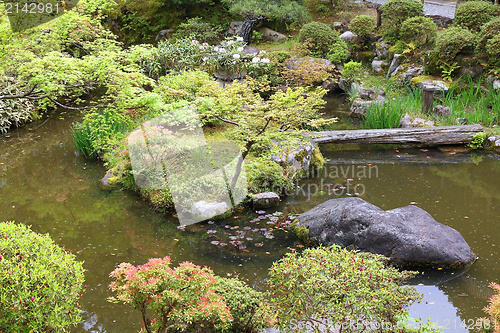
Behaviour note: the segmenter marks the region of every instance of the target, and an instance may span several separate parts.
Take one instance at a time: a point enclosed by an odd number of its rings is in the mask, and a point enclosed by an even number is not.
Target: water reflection
[[[428,211],[436,220],[459,230],[480,259],[467,270],[452,272],[427,271],[412,283],[423,284],[417,287],[426,294],[425,303],[413,306],[410,310],[412,316],[430,317],[441,324],[446,319],[469,320],[483,315],[482,310],[490,293],[486,285],[500,277],[499,247],[500,229],[494,226],[500,217],[500,161],[497,154],[472,154],[459,148],[441,149],[411,149],[379,147],[344,146],[342,151],[335,145],[321,147],[328,162],[326,172],[298,183],[318,190],[301,193],[284,201],[276,210],[258,214],[245,207],[228,220],[194,225],[180,231],[176,218],[158,215],[133,193],[116,188],[108,189],[102,187],[99,180],[107,170],[99,163],[86,160],[76,153],[69,132],[70,124],[80,116],[67,114],[62,119],[56,115],[0,137],[0,221],[14,220],[32,225],[35,232],[48,233],[58,243],[75,253],[85,263],[87,291],[82,298],[85,319],[73,332],[137,332],[140,328],[140,315],[130,308],[107,302],[109,274],[119,263],[126,261],[135,265],[145,263],[149,257],[171,256],[174,263],[187,260],[212,267],[217,275],[239,276],[258,289],[264,289],[267,271],[271,264],[292,249],[298,249],[299,242],[281,227],[271,223],[275,212],[305,211],[330,198],[356,195],[384,209],[389,209],[414,204]],[[377,172],[364,176],[357,173],[342,173],[347,167],[370,166],[377,168]],[[364,191],[338,191],[350,183],[364,185]]]

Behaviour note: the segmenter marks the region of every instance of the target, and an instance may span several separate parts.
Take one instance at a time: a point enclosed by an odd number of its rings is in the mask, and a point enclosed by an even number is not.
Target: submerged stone
[[[462,267],[472,263],[477,258],[460,233],[455,229],[435,221],[431,215],[419,207],[411,205],[386,211],[359,198],[340,198],[326,201],[298,217],[295,228],[308,228],[308,242],[315,244],[331,245],[335,244],[340,246],[383,255],[389,258],[393,263],[412,266]]]

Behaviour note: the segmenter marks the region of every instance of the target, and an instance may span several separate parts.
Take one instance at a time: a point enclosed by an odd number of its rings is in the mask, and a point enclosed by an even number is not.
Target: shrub
[[[459,27],[451,27],[443,31],[443,33],[439,35],[436,41],[436,51],[444,61],[451,61],[455,58],[457,54],[462,53],[468,53],[473,51],[475,46],[476,40],[475,36],[470,30]]]
[[[488,301],[488,306],[483,309],[489,316],[489,318],[480,318],[476,324],[480,329],[481,332],[496,333],[500,333],[500,285],[493,282],[488,286],[493,289],[495,293]]]
[[[188,19],[186,23],[180,24],[172,35],[173,40],[186,38],[190,37],[209,44],[218,44],[222,38],[222,29],[209,23],[203,22],[202,23],[201,18],[198,17],[194,18]]]
[[[411,17],[423,15],[423,3],[419,0],[390,0],[381,6],[382,14],[382,28],[384,37],[389,41],[397,39],[400,26],[407,19]]]
[[[347,44],[344,40],[339,38],[329,49],[328,51],[327,58],[328,59],[334,63],[342,63],[348,59],[350,54],[348,45]]]
[[[342,77],[349,82],[353,82],[359,78],[363,73],[363,69],[362,64],[358,62],[351,61],[347,63],[344,66],[342,73]]]
[[[263,320],[262,302],[264,294],[253,289],[243,282],[237,279],[216,277],[215,291],[223,297],[234,319],[232,323],[226,328],[221,331],[224,332],[239,332],[243,333],[248,332],[254,332],[269,325]]]
[[[372,17],[367,15],[358,15],[351,21],[349,27],[350,31],[351,31],[360,37],[363,38],[365,37],[372,32],[373,32],[376,27],[376,22],[375,18]]]
[[[216,293],[214,289],[217,281],[212,271],[206,267],[202,268],[189,262],[184,262],[174,269],[170,267],[170,257],[148,259],[148,263],[136,267],[128,263],[121,263],[110,275],[114,280],[109,287],[117,296],[108,298],[110,302],[129,304],[141,311],[145,332],[165,332],[168,327],[168,332],[193,332],[203,327],[213,327],[217,329],[222,329],[228,326],[233,318],[222,296]]]
[[[247,175],[249,192],[254,193],[273,191],[277,193],[292,189],[294,184],[293,182],[295,174],[291,173],[286,173],[280,165],[274,162],[263,159],[257,159],[245,165]]]
[[[494,5],[490,2],[484,1],[469,1],[464,3],[456,9],[455,18],[454,24],[470,30],[476,32],[480,30],[481,26],[500,14],[500,9]]]
[[[406,307],[415,301],[421,300],[421,296],[414,287],[400,287],[399,283],[415,275],[416,272],[400,271],[390,266],[386,266],[387,260],[384,256],[345,250],[337,246],[332,246],[305,250],[302,254],[294,253],[289,253],[278,262],[274,263],[270,270],[268,284],[269,288],[268,293],[270,306],[276,313],[277,323],[280,328],[285,329],[298,320],[302,320],[306,328],[316,332],[322,322],[332,325],[347,324],[353,320],[360,324],[364,321],[396,324]],[[365,326],[361,331],[367,331]]]
[[[492,49],[487,47],[488,43],[493,39],[499,35],[500,35],[500,17],[498,17],[485,24],[481,27],[481,31],[478,36],[477,45],[476,49],[479,54],[489,54],[491,55],[495,54],[495,48]]]
[[[11,222],[1,222],[0,227],[0,295],[1,312],[0,319],[0,332],[65,332],[66,328],[77,323],[81,320],[78,302],[83,291],[84,273],[82,263],[75,260],[75,256],[56,245],[48,235],[41,235],[31,231],[29,227]]]
[[[195,71],[190,71],[182,72],[179,74],[169,74],[163,77],[158,80],[158,87],[154,90],[160,94],[165,102],[168,103],[177,102],[181,100],[185,100],[191,102],[200,97],[207,97],[217,95],[217,92],[221,89],[220,86],[211,75],[206,72],[197,70]]]
[[[400,33],[401,39],[407,42],[413,42],[416,47],[419,48],[431,49],[434,45],[436,40],[437,34],[437,26],[433,20],[428,17],[419,16],[415,17],[409,18],[402,23]]]
[[[497,64],[500,60],[499,58],[500,56],[500,35],[496,35],[496,36],[489,40],[488,41],[486,47],[486,52],[491,56],[491,60],[497,59],[496,60]]]
[[[338,39],[338,33],[333,30],[329,25],[319,22],[310,22],[303,26],[299,33],[299,41],[302,42],[309,40],[310,43],[309,48],[313,53],[314,56],[324,56],[328,52],[328,48]]]

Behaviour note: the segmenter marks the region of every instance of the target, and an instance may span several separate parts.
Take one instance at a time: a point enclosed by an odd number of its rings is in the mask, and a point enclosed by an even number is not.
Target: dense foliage
[[[227,306],[230,310],[233,320],[228,328],[222,329],[222,333],[238,332],[245,333],[249,333],[267,327],[269,324],[264,320],[263,305],[264,294],[255,290],[239,279],[231,278],[226,278],[216,277],[215,292],[223,297]]]
[[[460,5],[457,9],[455,15],[455,19],[454,24],[470,30],[476,32],[480,30],[481,26],[500,14],[500,8],[488,1],[482,1],[478,0],[476,1],[468,1]]]
[[[382,14],[382,29],[384,38],[394,41],[397,37],[402,23],[407,19],[413,17],[423,15],[423,3],[418,0],[390,0],[381,6]]]
[[[220,26],[216,26],[206,22],[203,22],[201,18],[197,17],[188,20],[187,22],[180,24],[172,35],[173,40],[186,38],[191,37],[191,39],[196,39],[203,43],[205,42],[212,45],[218,43],[222,38],[222,29]]]
[[[437,26],[432,19],[428,17],[419,16],[415,17],[409,18],[402,23],[400,33],[401,39],[407,43],[412,42],[417,48],[422,49],[433,49],[437,36]]]
[[[500,333],[500,285],[496,283],[492,282],[489,286],[494,290],[494,294],[488,301],[488,305],[483,309],[489,316],[489,318],[482,318],[478,321],[477,325],[480,329],[480,331],[490,333]]]
[[[474,50],[476,43],[476,37],[470,30],[459,27],[451,27],[444,30],[438,37],[436,41],[436,50],[442,60],[447,61],[451,61],[455,58],[457,54],[462,53],[470,53]]]
[[[376,22],[375,18],[372,17],[367,15],[358,15],[352,20],[351,21],[349,25],[349,29],[358,36],[362,38],[364,38],[369,34],[373,32],[376,27]]]
[[[491,56],[489,59],[491,63],[499,62],[500,50],[494,40],[497,39],[500,34],[500,17],[497,17],[482,26],[479,34],[478,35],[476,51],[481,55],[487,54]]]
[[[141,312],[144,326],[146,332],[192,332],[204,327],[213,327],[221,329],[228,326],[233,318],[222,296],[213,291],[217,280],[209,268],[202,268],[189,262],[184,262],[174,268],[170,268],[170,257],[150,259],[145,265],[134,266],[128,263],[122,263],[109,275],[114,279],[109,287],[117,295],[108,299],[112,302],[128,304]]]
[[[307,328],[314,330],[325,324],[332,328],[342,324],[347,329],[352,320],[363,331],[368,331],[368,325],[387,323],[393,326],[384,328],[383,332],[396,332],[397,323],[405,308],[412,303],[422,298],[414,287],[400,287],[399,283],[413,276],[415,272],[401,271],[386,265],[386,259],[378,255],[345,250],[336,246],[306,249],[302,254],[288,252],[283,259],[273,264],[270,271],[268,296],[271,308],[276,312],[277,325],[283,329],[293,327],[301,331]],[[302,321],[302,329],[298,326],[298,320]],[[354,331],[350,328],[346,332]]]
[[[66,332],[67,328],[79,322],[81,312],[78,303],[83,291],[84,273],[82,263],[75,260],[75,256],[56,245],[48,235],[41,235],[31,231],[29,227],[11,222],[1,222],[0,227],[0,302],[1,306],[0,331],[5,332]]]
[[[301,29],[299,33],[299,41],[308,43],[307,46],[311,50],[313,55],[321,57],[327,54],[330,46],[334,44],[338,39],[339,34],[335,31],[328,25],[320,22],[311,22],[304,25]]]

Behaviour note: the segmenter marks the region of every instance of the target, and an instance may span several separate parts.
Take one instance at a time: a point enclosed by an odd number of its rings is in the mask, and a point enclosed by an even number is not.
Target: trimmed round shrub
[[[310,43],[309,48],[315,56],[323,56],[327,53],[329,48],[332,44],[338,40],[339,34],[335,31],[328,25],[320,22],[310,22],[303,26],[299,33],[299,41],[303,42],[308,40]]]
[[[500,35],[500,17],[497,17],[482,26],[478,37],[476,50],[480,53],[485,54],[490,54],[487,49],[487,45],[490,40]]]
[[[347,42],[342,39],[339,38],[329,49],[327,56],[327,59],[337,64],[342,63],[348,59],[350,53],[349,52],[349,48],[347,44]]]
[[[451,27],[443,31],[443,33],[439,35],[436,41],[436,50],[440,56],[444,61],[450,61],[454,59],[458,53],[469,53],[473,51],[476,43],[476,38],[474,34],[469,30],[464,28],[458,27]]]
[[[373,32],[376,27],[376,19],[370,16],[366,15],[358,15],[352,20],[351,21],[349,25],[349,30],[356,34],[358,36],[362,38],[365,37],[372,32]]]
[[[385,38],[390,41],[394,41],[398,36],[398,32],[401,25],[405,20],[411,17],[419,16],[423,14],[423,3],[419,0],[390,0],[381,7],[382,13],[382,29],[384,37]]]
[[[228,327],[220,331],[225,333],[234,332],[255,332],[261,329],[269,326],[264,319],[263,307],[264,293],[255,290],[242,281],[234,278],[224,278],[216,276],[216,283],[214,289],[216,293],[222,296],[226,303],[226,305],[230,310],[233,320]]]
[[[360,324],[364,320],[382,323],[391,323],[395,326],[407,307],[414,302],[420,301],[422,297],[415,287],[400,286],[401,282],[414,276],[416,272],[400,271],[387,264],[387,258],[379,255],[346,250],[336,246],[305,249],[301,254],[295,252],[287,254],[269,269],[268,292],[270,307],[276,312],[277,326],[281,329],[288,329],[300,319],[310,332],[319,332],[319,326],[329,322],[331,326],[348,323],[353,319]],[[366,327],[357,327],[360,332],[372,331]]]
[[[434,46],[437,36],[437,26],[433,20],[428,17],[419,16],[415,17],[409,18],[403,22],[401,26],[400,33],[401,39],[407,42],[412,41],[417,48],[431,48]]]
[[[493,59],[491,60],[496,59],[497,64],[500,60],[500,35],[497,35],[491,39],[488,40],[486,47],[486,51]]]
[[[0,332],[65,332],[68,327],[77,323],[81,320],[78,302],[83,292],[84,273],[82,262],[75,261],[75,256],[56,245],[48,235],[41,235],[31,231],[29,227],[11,222],[1,222],[0,227],[0,302],[1,306],[0,325]]]
[[[455,19],[454,24],[461,27],[466,28],[472,31],[479,31],[482,25],[486,23],[496,16],[500,15],[500,7],[494,5],[490,2],[484,1],[468,1],[456,9],[455,15]]]

